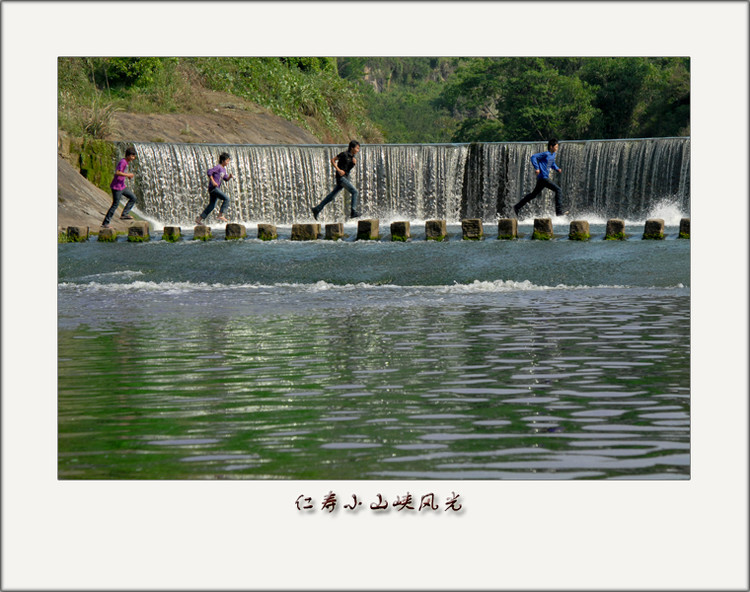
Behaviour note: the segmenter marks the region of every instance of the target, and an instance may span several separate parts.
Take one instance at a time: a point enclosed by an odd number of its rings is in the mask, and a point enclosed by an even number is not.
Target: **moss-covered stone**
[[[620,219],[608,219],[606,226],[605,240],[625,240],[625,225],[624,220]]]
[[[133,222],[128,229],[128,242],[146,242],[150,240],[149,227],[148,222]]]
[[[225,228],[225,240],[240,240],[246,238],[246,227],[243,225],[235,223],[228,223]]]
[[[195,225],[193,237],[195,240],[209,241],[212,238],[211,229],[208,225]]]
[[[377,240],[380,238],[379,233],[379,220],[375,219],[366,219],[364,220],[359,220],[357,232],[357,240]]]
[[[325,225],[325,240],[333,240],[335,241],[344,238],[344,227],[343,223],[330,223]]]
[[[461,223],[462,225],[462,234],[464,240],[481,240],[483,237],[483,227],[481,219],[463,219]]]
[[[433,240],[439,242],[441,242],[447,238],[447,224],[445,220],[427,220],[425,223],[425,234],[426,240]]]
[[[679,234],[679,238],[684,239],[690,239],[690,218],[683,218],[680,222]]]
[[[645,240],[661,240],[665,238],[664,233],[664,228],[665,224],[663,219],[648,219],[645,224],[643,238]]]
[[[162,236],[162,240],[173,243],[181,240],[181,228],[174,226],[165,226]]]
[[[397,242],[407,242],[410,238],[410,221],[395,221],[390,224],[391,236],[391,240]]]
[[[552,222],[550,218],[535,218],[532,237],[533,240],[550,240],[554,238]]]
[[[97,242],[115,242],[117,239],[117,231],[113,228],[103,228],[99,230],[98,235]]]
[[[275,225],[269,224],[260,223],[257,227],[257,235],[259,240],[265,241],[274,240],[278,238],[277,229]]]
[[[571,221],[570,225],[569,236],[569,240],[585,241],[590,239],[590,227],[588,221],[577,220],[575,221]]]
[[[66,240],[62,242],[85,242],[88,240],[90,232],[89,231],[89,227],[70,226],[65,230]]]
[[[296,241],[304,241],[317,240],[320,233],[320,223],[298,223],[292,225],[292,229],[291,240]]]
[[[509,218],[498,219],[498,239],[505,240],[510,240],[518,238],[518,220]]]

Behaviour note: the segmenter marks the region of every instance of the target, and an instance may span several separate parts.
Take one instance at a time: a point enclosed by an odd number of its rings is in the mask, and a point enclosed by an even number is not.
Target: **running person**
[[[544,188],[551,189],[555,195],[555,207],[557,216],[565,215],[569,212],[563,210],[562,200],[563,196],[561,188],[549,179],[550,169],[552,169],[560,174],[561,170],[555,163],[555,159],[559,146],[557,139],[552,138],[548,142],[548,151],[534,154],[531,157],[531,162],[535,170],[537,177],[536,184],[532,192],[524,196],[513,208],[517,217],[521,208],[539,195]]]
[[[129,198],[120,217],[121,220],[133,220],[133,217],[129,214],[136,202],[136,197],[130,189],[126,187],[126,179],[132,179],[135,174],[127,172],[128,165],[136,158],[136,150],[132,147],[128,147],[125,152],[125,157],[118,162],[113,179],[110,185],[113,197],[113,203],[106,214],[101,228],[111,228],[110,222],[115,213],[122,196]]]
[[[327,204],[331,202],[342,189],[346,189],[351,195],[351,205],[350,218],[358,218],[360,214],[357,209],[359,194],[357,190],[348,178],[349,172],[353,169],[356,164],[356,155],[360,150],[360,145],[358,141],[353,140],[349,143],[347,151],[342,152],[330,160],[336,172],[336,186],[318,205],[311,208],[314,218],[317,220],[320,213]]]
[[[226,173],[226,167],[232,157],[227,153],[221,153],[219,157],[219,163],[209,170],[207,174],[209,181],[208,189],[209,193],[209,202],[205,209],[196,219],[196,223],[200,225],[205,220],[215,207],[217,200],[221,199],[222,203],[217,220],[224,222],[229,222],[225,215],[229,205],[229,198],[219,189],[223,181],[228,181],[234,176],[230,173]]]

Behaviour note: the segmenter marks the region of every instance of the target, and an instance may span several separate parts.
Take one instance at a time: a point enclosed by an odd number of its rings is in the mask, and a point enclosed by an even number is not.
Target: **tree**
[[[454,141],[520,141],[545,140],[552,136],[575,138],[582,136],[598,110],[592,104],[595,89],[576,76],[561,73],[556,66],[542,58],[481,58],[470,62],[460,68],[441,94],[439,102],[462,120],[454,137]],[[561,65],[573,66],[564,62],[557,62]]]

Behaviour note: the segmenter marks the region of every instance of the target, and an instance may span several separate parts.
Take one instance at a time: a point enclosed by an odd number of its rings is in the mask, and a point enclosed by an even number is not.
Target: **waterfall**
[[[311,219],[310,208],[321,201],[335,185],[334,172],[329,160],[347,147],[336,145],[244,145],[133,143],[139,157],[131,167],[136,174],[133,185],[140,212],[164,224],[191,225],[208,201],[206,171],[217,163],[220,152],[228,152],[232,159],[228,168],[235,178],[221,186],[231,200],[230,217],[236,221],[287,224]],[[536,179],[530,160],[531,154],[546,150],[545,143],[479,143],[471,144],[363,145],[350,177],[360,193],[361,214],[386,220],[442,218],[454,223],[468,216],[489,221],[510,215],[512,205],[533,188]],[[585,213],[605,217],[642,218],[652,207],[667,200],[689,216],[690,180],[690,138],[561,141],[557,161],[563,172],[552,177],[563,189],[566,207],[572,215]],[[326,209],[326,220],[345,220],[349,209],[349,193],[343,190]],[[547,191],[527,206],[527,215],[549,215],[554,211],[552,193]],[[118,149],[123,153],[126,144],[118,142]]]

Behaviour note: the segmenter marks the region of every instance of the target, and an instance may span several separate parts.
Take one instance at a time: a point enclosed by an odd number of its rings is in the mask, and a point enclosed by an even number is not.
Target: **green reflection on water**
[[[86,327],[59,330],[59,474],[60,478],[153,479],[253,478],[258,479],[487,478],[613,478],[653,474],[680,477],[689,475],[689,311],[684,297],[650,304],[619,302],[616,313],[607,305],[533,302],[525,308],[439,307],[409,308],[409,314],[369,309],[302,316],[182,318],[149,326],[120,321],[105,330]],[[648,410],[667,407],[667,420]],[[668,330],[654,331],[654,318]]]

